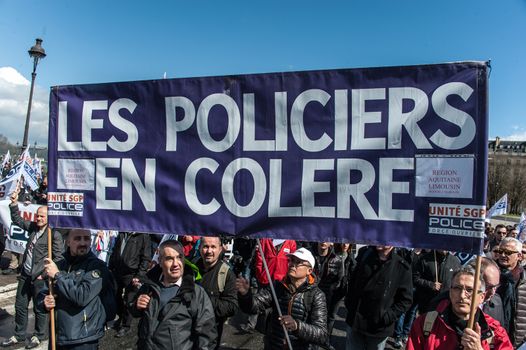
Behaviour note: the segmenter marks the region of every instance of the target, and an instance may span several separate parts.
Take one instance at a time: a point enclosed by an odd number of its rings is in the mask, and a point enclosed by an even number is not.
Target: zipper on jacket
[[[292,307],[295,299],[298,293],[297,292],[292,295],[290,300],[288,304],[288,315],[291,315],[292,317]]]
[[[85,311],[83,311],[83,315],[84,327],[86,334],[87,337],[88,335],[87,320],[87,316]]]

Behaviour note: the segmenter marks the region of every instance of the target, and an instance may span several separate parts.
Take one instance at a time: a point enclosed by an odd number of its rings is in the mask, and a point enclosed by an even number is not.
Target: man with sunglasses
[[[507,236],[508,232],[505,226],[501,224],[500,224],[495,227],[495,229],[493,233],[493,238],[490,244],[491,247],[500,246],[501,243],[503,239]]]
[[[510,237],[502,238],[500,245],[498,262],[501,272],[500,285],[496,292],[501,296],[503,305],[504,315],[507,324],[509,324],[509,334],[513,344],[517,347],[526,342],[526,320],[523,316],[526,312],[526,274],[520,263],[522,259],[522,243],[517,239]]]
[[[475,317],[474,330],[467,327],[471,309],[472,296],[475,292],[477,306],[483,303],[485,294],[485,282],[481,279],[479,288],[474,291],[475,272],[472,267],[468,266],[458,271],[453,275],[449,292],[449,298],[440,302],[435,311],[428,312],[418,317],[413,324],[406,349],[411,350],[452,349],[475,350],[488,349],[503,350],[511,350],[513,347],[505,330],[500,324],[477,307]]]
[[[305,248],[301,248],[288,255],[288,271],[284,279],[273,283],[277,299],[282,313],[280,318],[269,288],[261,289],[257,294],[253,295],[250,290],[248,281],[241,277],[237,278],[236,283],[240,308],[245,312],[254,314],[267,308],[273,308],[270,317],[270,324],[265,335],[265,349],[282,349],[287,348],[283,327],[287,329],[293,349],[310,349],[310,345],[326,345],[327,333],[327,307],[325,295],[318,287],[316,279],[312,274],[315,264],[315,260],[311,252]]]

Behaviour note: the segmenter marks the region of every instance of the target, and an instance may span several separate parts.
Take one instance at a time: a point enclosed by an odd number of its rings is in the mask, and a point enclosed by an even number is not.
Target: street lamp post
[[[28,136],[30,117],[32,101],[34,86],[36,75],[36,70],[39,60],[46,57],[45,51],[42,47],[41,44],[43,40],[39,38],[36,39],[36,44],[29,49],[28,52],[30,57],[33,58],[33,67],[31,85],[27,113],[22,146],[22,150],[24,150],[28,144]]]

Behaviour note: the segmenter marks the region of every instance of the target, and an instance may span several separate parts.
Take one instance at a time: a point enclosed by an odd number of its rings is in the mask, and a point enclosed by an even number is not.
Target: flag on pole
[[[10,151],[8,149],[7,152],[3,159],[0,170],[0,173],[3,172],[4,169],[7,164],[11,159]]]
[[[508,197],[506,193],[501,199],[500,199],[491,207],[487,213],[486,218],[490,218],[496,215],[503,215],[507,213],[507,209]]]
[[[22,173],[21,168],[22,170],[23,162],[19,162],[13,166],[10,171],[7,175],[0,183],[0,200],[8,199],[11,194],[17,189],[18,182]]]
[[[33,169],[32,165],[27,162],[27,159],[24,159],[22,163],[23,163],[22,170],[22,174],[24,177],[24,181],[26,185],[30,186],[31,190],[35,190],[39,188],[38,180],[36,171]]]
[[[27,163],[31,165],[32,165],[33,162],[31,157],[30,154],[29,150],[29,146],[26,147],[26,148],[20,156],[18,160],[19,161],[26,160]]]

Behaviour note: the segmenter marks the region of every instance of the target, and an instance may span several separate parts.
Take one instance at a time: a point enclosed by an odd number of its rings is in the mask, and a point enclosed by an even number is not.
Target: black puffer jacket
[[[306,350],[311,348],[311,345],[317,344],[321,345],[326,343],[327,336],[327,307],[325,295],[316,285],[314,277],[309,276],[308,280],[293,293],[289,288],[286,282],[274,282],[274,286],[281,310],[284,315],[291,315],[298,324],[298,330],[289,333],[293,349],[297,349]],[[281,350],[286,348],[286,340],[270,290],[265,288],[261,290],[258,294],[252,295],[250,291],[245,296],[238,294],[239,302],[241,309],[245,312],[254,314],[267,308],[272,307],[272,311],[265,341],[265,349],[277,349]],[[310,307],[306,305],[310,300]]]

